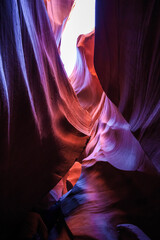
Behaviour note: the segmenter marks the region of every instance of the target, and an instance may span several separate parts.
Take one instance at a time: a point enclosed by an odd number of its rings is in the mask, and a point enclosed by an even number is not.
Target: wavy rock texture
[[[159,17],[158,10],[160,7],[158,1],[135,1],[128,5],[123,1],[97,1],[96,6],[96,18],[94,60],[96,71],[102,86],[107,96],[103,93],[104,101],[103,101],[101,114],[94,123],[91,134],[90,140],[86,147],[85,156],[82,162],[82,173],[80,178],[74,188],[66,197],[62,198],[62,211],[66,218],[67,223],[74,236],[80,239],[84,237],[87,239],[150,239],[156,239],[160,237],[159,229],[160,215],[159,202],[160,204],[159,185],[160,178],[159,173],[159,88],[159,42],[160,38],[159,31]],[[134,236],[124,234],[118,230],[118,226],[134,224],[134,228],[139,227]],[[72,83],[81,103],[81,96],[77,90],[87,89],[87,80],[83,81],[84,78],[77,82],[74,80]]]
[[[102,0],[96,2],[96,23],[95,32],[79,36],[77,43],[77,61],[70,79],[67,78],[60,59],[58,51],[62,31],[74,1],[55,0],[45,1],[45,6],[42,1],[7,1],[3,0],[0,6],[0,95],[1,100],[0,119],[0,129],[1,165],[0,169],[1,213],[1,224],[6,228],[9,224],[17,223],[21,217],[41,200],[44,195],[50,191],[50,196],[55,194],[58,199],[64,192],[66,174],[77,158],[82,164],[82,171],[79,180],[80,166],[69,172],[68,179],[75,184],[72,190],[60,199],[62,211],[68,227],[76,239],[96,239],[100,240],[113,239],[159,239],[160,235],[158,229],[160,221],[160,207],[159,144],[159,102],[160,98],[159,93],[160,84],[159,79],[159,53],[160,27],[159,14],[160,4],[158,0],[150,1],[114,1]],[[69,239],[66,231],[55,238],[54,230],[48,239]],[[51,199],[47,198],[48,204],[55,197]],[[78,173],[76,185],[76,172]]]
[[[51,188],[55,186],[66,173],[80,154],[85,146],[90,130],[91,117],[88,112],[81,107],[75,94],[68,80],[59,56],[54,36],[43,1],[22,1],[13,0],[9,1],[2,1],[0,7],[0,157],[0,190],[1,194],[0,205],[0,219],[2,230],[7,230],[8,224],[13,225],[21,220],[22,215],[33,207]]]
[[[94,57],[94,31],[86,35],[80,35],[77,40],[77,58],[75,66],[71,75],[69,78],[74,90],[82,107],[88,111],[92,117],[92,121],[94,124],[94,122],[98,117],[99,116],[102,109],[102,105],[101,107],[99,106],[104,104],[102,103],[100,104],[102,96],[103,91],[100,83],[94,68],[94,61],[93,63]]]
[[[160,70],[159,66],[160,58],[159,50],[160,46],[160,15],[158,14],[160,7],[160,2],[156,0],[152,1],[134,1],[126,4],[125,1],[120,1],[118,5],[116,1],[107,1],[103,0],[96,3],[96,14],[95,45],[95,53],[94,57],[95,63],[95,68],[103,88],[109,98],[118,108],[130,125],[131,130],[138,140],[144,150],[158,170],[160,169],[160,162],[159,164],[160,153],[159,146],[160,120],[159,116],[160,112],[160,97],[159,93],[160,89],[160,83],[159,79],[160,75]]]
[[[54,35],[56,42],[58,48],[60,46],[61,36],[63,29],[68,18],[70,12],[72,8],[74,1],[75,0],[44,0],[47,12],[51,23],[54,34]]]
[[[82,168],[82,173],[80,178],[77,183],[69,194],[61,200],[63,214],[64,214],[67,224],[75,237],[75,239],[83,239],[84,236],[87,239],[109,240],[118,239],[133,240],[142,239],[146,240],[151,239],[158,239],[160,235],[159,230],[160,215],[159,214],[160,210],[159,206],[160,200],[160,178],[143,172],[135,171],[128,171],[120,170],[105,162],[98,161],[91,167],[85,168],[87,167]],[[135,229],[137,227],[138,231],[135,232],[135,236],[129,233],[128,225],[133,224]],[[120,225],[126,225],[126,233],[128,228],[128,234],[123,234],[123,232],[119,230]]]

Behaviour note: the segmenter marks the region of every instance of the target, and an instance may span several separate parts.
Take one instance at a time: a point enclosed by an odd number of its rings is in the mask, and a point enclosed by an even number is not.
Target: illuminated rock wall
[[[87,35],[80,35],[77,41],[77,59],[75,69],[68,80],[59,55],[59,50],[62,31],[74,1],[38,0],[32,1],[12,0],[8,1],[2,0],[0,7],[0,153],[0,191],[1,195],[0,204],[1,213],[0,217],[1,225],[4,231],[22,221],[23,215],[38,203],[50,190],[54,192],[53,188],[67,172],[76,160],[81,160],[82,166],[82,175],[68,196],[61,199],[62,210],[67,224],[74,235],[78,237],[86,236],[100,240],[111,239],[119,239],[118,225],[123,224],[135,224],[153,239],[156,239],[160,210],[159,181],[159,137],[160,133],[159,110],[160,91],[159,72],[159,58],[160,22],[158,12],[160,8],[159,1],[133,1],[129,3],[124,1],[110,1],[102,0],[96,2],[96,25],[95,30]]]
[[[0,204],[0,219],[2,230],[5,230],[10,222],[14,229],[14,223],[21,222],[21,217],[25,212],[29,210],[63,177],[79,156],[85,146],[90,130],[90,125],[91,119],[89,113],[82,109],[64,71],[58,52],[50,22],[43,1],[19,1],[15,0],[7,1],[3,0],[0,6],[0,157],[0,191],[1,195]]]

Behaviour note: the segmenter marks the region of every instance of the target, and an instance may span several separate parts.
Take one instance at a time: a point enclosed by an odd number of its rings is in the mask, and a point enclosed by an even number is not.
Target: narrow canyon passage
[[[74,239],[123,240],[130,239],[156,240],[160,238],[159,226],[160,222],[160,152],[159,148],[160,138],[160,83],[159,79],[160,75],[160,2],[156,0],[143,1],[91,0],[2,0],[0,4],[0,179],[0,239],[37,239],[61,240]]]

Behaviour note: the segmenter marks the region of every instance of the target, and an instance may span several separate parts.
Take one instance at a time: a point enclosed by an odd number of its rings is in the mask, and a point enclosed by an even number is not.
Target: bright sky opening
[[[61,44],[61,58],[63,62],[65,70],[66,70],[68,77],[72,73],[76,60],[76,45],[77,39],[80,34],[85,34],[89,33],[94,30],[95,26],[95,0],[75,0],[74,7],[73,7],[66,25],[62,35]]]

